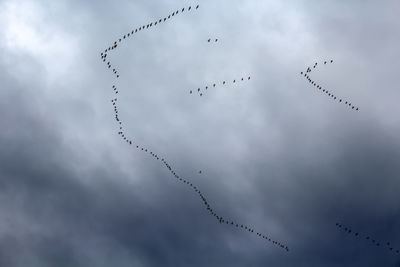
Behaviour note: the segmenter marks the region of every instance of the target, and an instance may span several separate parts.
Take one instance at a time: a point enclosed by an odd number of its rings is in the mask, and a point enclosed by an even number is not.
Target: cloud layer
[[[398,180],[400,155],[398,89],[399,52],[397,48],[400,25],[397,18],[400,8],[396,1],[353,1],[349,3],[333,1],[248,1],[201,1],[199,11],[179,15],[122,43],[109,57],[120,73],[118,81],[100,60],[100,53],[122,35],[141,25],[154,21],[180,8],[198,4],[192,1],[145,1],[112,3],[108,1],[14,1],[0,2],[0,115],[0,213],[0,266],[369,266],[400,266],[400,255],[337,229],[336,221],[400,249]],[[119,113],[128,136],[168,160],[180,176],[197,185],[220,215],[250,226],[290,246],[290,253],[262,241],[254,235],[220,224],[209,214],[193,191],[177,181],[160,162],[120,141],[111,103],[114,83],[119,87]],[[313,72],[313,78],[322,86],[357,103],[361,111],[354,112],[321,94],[300,75],[308,66],[334,58],[334,63]],[[251,76],[251,81],[222,86],[221,82]],[[204,92],[201,97],[195,92],[200,86]],[[214,88],[204,89],[215,82],[220,84]],[[218,42],[206,42],[210,38],[218,38]]]

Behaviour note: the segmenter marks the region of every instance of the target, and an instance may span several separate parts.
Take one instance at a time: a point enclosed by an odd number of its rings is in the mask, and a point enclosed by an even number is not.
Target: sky
[[[13,267],[184,266],[400,266],[400,214],[400,111],[399,100],[400,36],[400,3],[394,0],[372,1],[287,0],[281,1],[195,0],[147,1],[0,0],[0,265]],[[118,114],[123,123],[125,136],[167,160],[177,174],[199,188],[217,213],[224,218],[247,225],[289,247],[287,251],[248,232],[218,222],[206,209],[202,201],[193,189],[176,179],[161,161],[122,140],[111,100],[118,96]],[[182,9],[187,9],[168,20],[123,40],[107,57],[121,76],[117,79],[100,57],[100,53],[130,31]],[[355,111],[322,92],[300,75],[308,66],[312,69],[310,76],[315,82],[359,108]],[[117,85],[118,95],[111,88]]]

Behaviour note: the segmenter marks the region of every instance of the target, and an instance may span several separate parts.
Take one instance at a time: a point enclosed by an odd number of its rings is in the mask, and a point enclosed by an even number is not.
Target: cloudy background
[[[396,249],[400,249],[400,137],[399,75],[400,5],[398,1],[321,1],[317,0],[289,1],[201,1],[199,9],[180,14],[123,42],[108,57],[118,69],[121,77],[117,80],[100,59],[100,53],[118,38],[135,28],[159,19],[181,8],[196,5],[196,1],[74,1],[35,1],[1,0],[0,9],[0,266],[144,266],[400,266],[400,255],[338,230],[334,223],[340,222],[363,235],[369,235],[383,243],[390,241]],[[119,109],[126,135],[166,159],[178,173],[198,186],[221,216],[246,224],[290,247],[289,253],[248,233],[219,223],[207,213],[198,196],[186,186],[177,182],[161,163],[121,141],[111,104],[113,83],[119,87]],[[330,59],[335,62],[312,72],[312,77],[322,85],[360,107],[360,112],[354,112],[312,88],[300,74],[306,67]],[[222,80],[231,81],[249,75],[253,78],[249,81],[209,89],[202,97],[188,92]],[[219,38],[217,43],[208,43],[207,38]]]

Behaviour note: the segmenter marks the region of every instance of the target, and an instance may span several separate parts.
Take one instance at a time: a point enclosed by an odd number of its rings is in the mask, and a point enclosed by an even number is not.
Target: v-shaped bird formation
[[[208,85],[204,87],[201,88],[203,88],[203,91],[200,87],[195,90],[190,90],[189,93],[192,94],[193,94],[193,91],[198,93],[199,96],[203,96],[203,92],[205,92],[204,90],[206,90],[206,91],[210,88],[215,88],[218,84],[214,83],[212,85]],[[251,79],[251,78],[249,75],[247,78],[241,77],[243,78],[236,80],[235,78],[232,82],[232,84],[236,84],[240,81],[247,81]],[[227,85],[227,83],[226,81],[222,81],[220,84],[221,85]]]
[[[383,247],[394,253],[400,254],[400,250],[399,249],[395,249],[391,243],[389,242],[383,243],[385,242],[381,242],[375,239],[369,235],[363,235],[356,231],[352,230],[352,229],[341,224],[340,223],[336,223],[336,226],[340,229],[349,234],[351,234],[358,238],[363,239],[369,242],[371,242],[371,244],[377,247]]]
[[[333,100],[344,104],[353,110],[357,111],[360,109],[359,108],[355,106],[349,101],[337,96],[327,89],[318,84],[310,77],[309,73],[311,73],[312,69],[316,69],[318,65],[317,61],[313,67],[314,68],[308,67],[304,72],[300,72],[300,75],[304,77],[309,83],[321,92],[324,93]],[[323,65],[327,65],[327,63],[333,63],[333,59],[329,61],[325,61],[324,60]]]
[[[119,91],[116,85],[112,85],[112,89],[116,97],[111,100],[114,110],[115,119],[118,124],[118,134],[124,142],[142,152],[150,155],[155,160],[160,161],[170,172],[175,179],[175,180],[180,182],[191,188],[200,198],[204,206],[210,215],[214,217],[221,224],[225,224],[253,234],[267,242],[269,242],[289,252],[288,246],[262,233],[257,231],[252,227],[224,218],[215,211],[210,204],[201,190],[191,182],[184,178],[179,176],[169,163],[165,157],[161,157],[156,153],[145,147],[135,142],[132,138],[128,138],[124,130],[123,124],[118,112],[118,100],[117,96]],[[148,24],[135,29],[119,38],[113,45],[104,50],[101,54],[101,58],[105,63],[109,52],[117,48],[118,47],[118,43],[131,37],[138,32],[157,25],[168,20],[174,16],[183,12],[186,10],[189,11],[192,9],[190,5],[187,9],[183,8],[180,10],[175,11],[171,14]],[[111,65],[110,61],[107,61],[106,65],[116,76],[116,78],[120,78],[117,69]],[[233,84],[240,80],[233,80]],[[195,8],[196,9],[200,8],[198,4]],[[245,78],[241,78],[241,82],[245,80]],[[223,80],[222,85],[227,84]],[[246,78],[250,81],[250,76]],[[216,83],[211,86],[215,87]],[[202,174],[200,170],[198,174]],[[214,40],[218,42],[218,39]],[[198,91],[200,93],[200,87]]]

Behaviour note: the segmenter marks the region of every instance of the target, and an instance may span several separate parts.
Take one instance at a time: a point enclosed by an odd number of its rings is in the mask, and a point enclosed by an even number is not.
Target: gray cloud
[[[239,1],[201,2],[199,11],[182,14],[123,43],[109,57],[122,76],[117,82],[99,59],[99,52],[121,35],[149,21],[153,21],[181,7],[196,4],[180,1],[161,3],[154,1],[109,3],[105,1],[5,1],[0,4],[0,59],[0,128],[0,213],[0,266],[371,266],[399,266],[398,255],[382,247],[376,248],[365,240],[339,231],[334,223],[339,222],[385,243],[389,241],[400,250],[399,233],[398,180],[400,153],[397,80],[398,59],[398,4],[394,1],[354,1],[350,3],[333,1],[272,1],[243,3]],[[179,175],[193,182],[200,188],[216,211],[224,217],[252,226],[257,230],[289,245],[289,253],[263,242],[255,236],[220,224],[208,214],[198,197],[184,185],[177,182],[160,162],[120,142],[111,104],[113,83],[120,89],[118,105],[125,132],[136,142],[167,158]],[[316,91],[298,74],[307,67],[331,57],[335,62],[312,73],[314,79],[337,94],[348,98],[362,109],[355,113]],[[201,98],[188,92],[222,80],[230,81],[248,75],[252,77],[251,81],[208,89]],[[207,43],[207,38],[219,38],[218,43]]]

